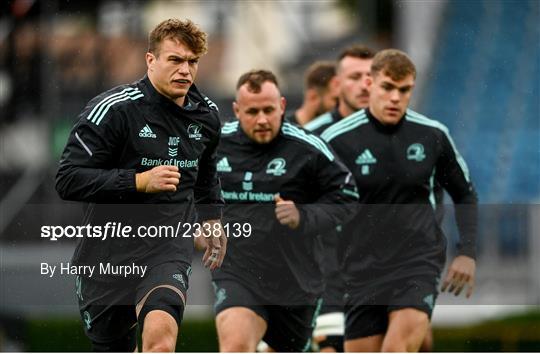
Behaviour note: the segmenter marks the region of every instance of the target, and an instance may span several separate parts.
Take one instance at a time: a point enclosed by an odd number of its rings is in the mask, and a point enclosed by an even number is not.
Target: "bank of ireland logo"
[[[180,140],[180,138],[178,137],[169,137],[168,146],[168,152],[169,156],[174,157],[176,157],[178,154],[178,147]]]
[[[276,158],[269,162],[267,166],[266,173],[269,174],[276,176],[280,176],[286,173],[285,165],[286,167],[286,161],[282,158]]]
[[[423,161],[426,157],[425,153],[424,152],[424,147],[422,144],[418,143],[413,143],[415,144],[410,145],[407,150],[407,159],[410,160],[419,161],[417,162]]]
[[[193,123],[189,125],[187,129],[188,135],[189,138],[192,139],[197,140],[197,141],[201,139],[202,135],[201,133],[202,127],[202,125]]]
[[[244,179],[242,183],[242,187],[244,190],[245,191],[251,191],[253,188],[253,184],[252,179],[253,175],[252,172],[248,171],[246,173],[245,171]]]
[[[361,166],[361,173],[362,175],[366,175],[370,174],[370,165],[378,163],[377,162],[377,160],[373,155],[369,149],[365,149],[357,158],[355,162],[356,164]]]

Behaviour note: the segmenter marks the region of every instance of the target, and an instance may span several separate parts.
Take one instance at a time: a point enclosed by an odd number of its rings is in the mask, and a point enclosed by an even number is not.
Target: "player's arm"
[[[199,169],[194,191],[199,221],[221,219],[224,201],[221,195],[221,186],[217,171],[217,149],[219,142],[219,124],[213,139],[207,146],[200,159],[199,164]]]
[[[450,265],[442,286],[442,291],[448,291],[458,296],[467,285],[466,297],[471,297],[474,288],[476,264],[475,259],[478,210],[477,194],[470,179],[468,168],[464,160],[457,150],[449,135],[441,134],[441,144],[442,152],[436,166],[436,178],[442,187],[446,189],[453,200],[455,207],[455,215],[461,241],[457,244],[458,254]]]
[[[135,176],[137,172],[133,169],[119,169],[114,166],[114,157],[119,151],[120,144],[126,140],[126,131],[119,126],[122,120],[118,112],[109,111],[99,125],[86,119],[87,110],[82,113],[78,122],[72,130],[62,155],[56,177],[56,189],[62,199],[92,202],[119,201],[127,195],[136,192]]]
[[[227,239],[221,224],[222,210],[225,202],[221,196],[221,187],[217,172],[217,147],[219,143],[219,125],[216,131],[215,137],[209,145],[205,149],[199,163],[199,170],[194,192],[195,196],[198,218],[203,225],[203,230],[205,230],[205,235],[195,239],[195,246],[199,249],[204,249],[203,263],[212,270],[221,266],[226,253]]]
[[[313,234],[322,232],[333,229],[337,226],[347,221],[352,216],[351,209],[357,205],[358,195],[354,179],[349,171],[344,164],[340,162],[336,155],[331,152],[331,159],[327,156],[323,154],[319,154],[314,158],[311,167],[311,172],[314,182],[312,185],[318,193],[318,197],[315,203],[298,205],[299,222],[298,226],[304,233]]]
[[[154,193],[168,191],[175,191],[180,179],[180,175],[176,166],[158,166],[148,171],[137,173],[135,169],[127,169],[117,168],[115,162],[127,137],[128,127],[123,126],[122,114],[112,109],[97,123],[87,119],[87,114],[93,106],[89,106],[81,115],[78,123],[74,126],[62,155],[56,177],[56,188],[62,199],[91,202],[119,202],[130,194],[137,192]]]

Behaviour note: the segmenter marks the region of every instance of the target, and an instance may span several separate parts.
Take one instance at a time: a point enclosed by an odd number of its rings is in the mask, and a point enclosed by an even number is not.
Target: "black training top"
[[[309,122],[304,125],[304,129],[308,130],[318,135],[319,135],[327,128],[333,124],[339,121],[343,118],[338,110],[338,105],[333,110],[325,113],[315,118]]]
[[[259,144],[249,139],[236,121],[224,124],[221,141],[218,151],[218,170],[223,187],[222,194],[227,204],[224,215],[224,223],[249,223],[252,227],[251,237],[229,238],[228,251],[223,266],[212,274],[215,279],[234,279],[242,283],[271,304],[300,303],[306,304],[321,293],[323,286],[320,265],[320,244],[317,234],[333,229],[348,217],[351,203],[357,204],[357,195],[353,176],[336,157],[331,149],[318,137],[288,122],[284,122],[277,137],[268,144]],[[293,231],[276,220],[274,198],[277,193],[285,200],[293,200],[301,214],[299,228]]]
[[[469,176],[467,165],[457,150],[445,126],[409,109],[397,125],[383,125],[366,110],[362,110],[330,126],[320,136],[331,145],[355,177],[360,197],[359,211],[353,222],[346,225],[338,248],[343,258],[345,277],[348,285],[371,283],[413,275],[417,273],[438,276],[444,265],[446,242],[434,213],[435,202],[434,189],[437,182],[450,194],[456,206],[456,217],[461,237],[458,249],[460,254],[475,258],[475,241],[477,225],[477,197]]]
[[[216,105],[198,91],[194,84],[189,90],[184,107],[180,107],[171,100],[157,92],[148,78],[144,78],[131,84],[119,86],[99,95],[90,101],[81,114],[71,133],[61,158],[56,178],[56,188],[62,199],[89,202],[83,224],[104,224],[108,222],[122,222],[135,228],[139,225],[174,225],[178,222],[185,223],[220,218],[223,202],[216,170],[216,151],[219,140],[220,123]],[[116,264],[129,264],[133,262],[151,266],[171,260],[190,261],[193,250],[193,240],[189,238],[148,238],[132,237],[101,240],[86,238],[81,239],[75,252],[73,262],[81,265],[109,262]],[[135,174],[149,170],[158,165],[177,165],[181,174],[180,181],[176,192],[164,192],[152,194],[136,192]]]

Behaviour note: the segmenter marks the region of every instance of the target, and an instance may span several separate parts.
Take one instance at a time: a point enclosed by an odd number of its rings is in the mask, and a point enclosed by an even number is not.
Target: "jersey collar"
[[[182,107],[179,106],[170,99],[164,96],[157,91],[146,74],[140,81],[142,84],[142,88],[143,92],[148,99],[152,103],[157,103],[169,108],[184,111],[195,111],[200,110],[207,111],[208,109],[202,103],[202,96],[195,84],[192,84],[186,96],[186,101],[184,106]]]
[[[405,115],[403,115],[398,123],[394,125],[385,125],[380,122],[377,118],[376,119],[367,107],[365,111],[368,118],[370,122],[378,131],[389,134],[395,133],[398,129],[399,130],[405,120]]]

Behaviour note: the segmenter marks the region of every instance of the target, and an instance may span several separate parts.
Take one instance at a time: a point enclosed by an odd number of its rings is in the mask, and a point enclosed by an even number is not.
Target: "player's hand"
[[[453,293],[457,296],[459,295],[466,285],[468,285],[468,289],[466,293],[466,297],[469,298],[473,293],[475,282],[475,269],[476,267],[475,260],[467,256],[461,255],[455,258],[449,267],[447,275],[440,290],[444,293],[448,288],[448,292]]]
[[[169,192],[175,192],[180,181],[180,174],[177,166],[163,165],[154,167],[150,170],[136,174],[136,187],[138,192],[148,193]]]
[[[221,224],[220,219],[208,220],[202,223],[202,234],[195,238],[195,247],[199,250],[204,250],[204,254],[202,259],[203,265],[213,271],[222,265],[226,252],[227,242],[227,238]]]
[[[312,351],[317,352],[322,352],[321,350],[320,343],[326,340],[328,336],[324,335],[318,335],[320,336],[316,336],[312,337],[312,345],[311,347]],[[327,351],[326,349],[325,351]]]
[[[285,200],[281,198],[279,194],[277,194],[274,199],[276,204],[275,212],[277,220],[283,225],[285,225],[292,229],[297,229],[300,223],[300,214],[294,202],[290,200]]]

